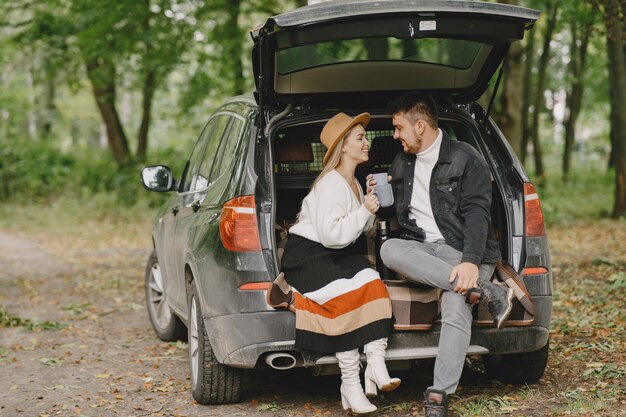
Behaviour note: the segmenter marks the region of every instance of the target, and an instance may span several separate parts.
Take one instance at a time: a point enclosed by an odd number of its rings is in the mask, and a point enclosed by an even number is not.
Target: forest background
[[[32,204],[75,215],[70,207],[79,205],[89,216],[146,215],[146,209],[158,207],[164,196],[142,192],[137,173],[144,164],[165,163],[178,172],[209,115],[224,98],[254,90],[250,61],[252,43],[248,31],[267,17],[304,5],[307,0],[154,0],[103,2],[96,0],[6,0],[0,4],[0,151],[0,212]],[[577,218],[622,217],[626,211],[626,79],[623,0],[510,0],[507,2],[541,10],[541,17],[522,42],[512,44],[492,112],[538,188],[548,222],[562,222]],[[492,87],[481,101],[489,103]]]
[[[143,191],[138,174],[143,165],[166,164],[178,176],[207,118],[226,97],[253,91],[250,30],[268,17],[305,5],[301,0],[0,0],[0,256],[1,262],[0,293],[0,368],[17,369],[0,398],[0,416],[5,402],[18,411],[44,410],[43,414],[64,415],[66,407],[110,408],[132,416],[159,398],[163,412],[150,415],[189,415],[196,412],[189,393],[185,346],[160,343],[150,330],[143,304],[142,265],[150,249],[150,227],[158,207],[168,195]],[[537,385],[518,387],[500,386],[470,372],[470,378],[454,409],[459,416],[522,415],[623,415],[626,408],[625,315],[623,304],[626,289],[625,240],[626,228],[626,57],[624,0],[511,0],[502,2],[541,10],[541,17],[521,42],[513,43],[491,111],[538,190],[548,228],[554,278],[554,303],[548,370]],[[334,413],[336,386],[327,387],[324,379],[313,391],[300,387],[313,382],[299,374],[285,381],[283,374],[271,384],[251,380],[244,409],[251,416],[269,410],[279,416],[318,414],[318,407]],[[98,371],[84,397],[83,388],[70,396],[73,381],[60,372],[75,372],[54,344],[75,339],[78,346],[89,331],[91,352],[102,352],[75,365]],[[399,396],[386,398],[380,412],[393,416],[422,414],[414,394],[422,382],[406,380]],[[45,400],[28,372],[52,381],[71,381],[58,391],[45,390]],[[126,378],[132,399],[120,398],[118,379],[105,386],[107,374]],[[122,350],[140,358],[126,363],[106,337],[128,343]],[[176,359],[151,368],[145,366],[146,357]],[[481,102],[487,108],[496,83],[497,72]],[[60,261],[72,271],[60,276],[53,266]],[[154,385],[146,386],[147,377],[154,378]],[[295,401],[295,392],[307,392]]]

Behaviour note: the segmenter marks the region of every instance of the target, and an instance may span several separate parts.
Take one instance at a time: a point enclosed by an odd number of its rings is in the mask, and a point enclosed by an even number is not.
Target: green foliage
[[[571,179],[566,183],[553,175],[550,181],[543,185],[538,191],[546,223],[551,224],[567,223],[575,220],[604,218],[609,216],[613,204],[614,178],[614,172],[602,172],[579,169],[571,174]]]
[[[57,330],[62,329],[68,326],[62,323],[46,321],[42,322],[33,321],[29,319],[24,319],[20,317],[7,312],[4,308],[0,307],[0,328],[5,327],[25,327],[28,331],[43,330]]]
[[[130,207],[140,203],[154,208],[163,202],[164,196],[159,194],[146,192],[142,187],[139,174],[142,164],[131,164],[120,168],[107,151],[81,148],[66,152],[48,142],[12,141],[0,139],[0,202],[19,201],[23,203],[51,202],[63,198],[83,201],[96,199],[107,207]],[[181,150],[166,148],[149,155],[147,160],[169,165],[172,169],[175,175],[180,175],[186,156]]]
[[[512,412],[519,412],[520,408],[516,399],[506,396],[482,396],[470,402],[462,404],[455,404],[450,407],[459,417],[470,417],[479,416],[484,417],[504,414],[508,414]]]
[[[609,277],[609,281],[612,283],[610,288],[617,291],[617,290],[621,289],[626,290],[626,272],[622,271],[613,274]]]

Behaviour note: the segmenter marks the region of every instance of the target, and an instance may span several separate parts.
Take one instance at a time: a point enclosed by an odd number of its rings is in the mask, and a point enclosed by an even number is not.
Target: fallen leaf
[[[600,368],[604,366],[604,363],[598,362],[591,362],[584,365],[588,368]]]
[[[40,358],[39,361],[42,364],[48,366],[50,366],[59,364],[59,362],[57,359],[53,358]]]
[[[517,409],[519,408],[514,406],[508,405],[507,406],[503,406],[498,409],[501,411],[510,412],[519,410]]]

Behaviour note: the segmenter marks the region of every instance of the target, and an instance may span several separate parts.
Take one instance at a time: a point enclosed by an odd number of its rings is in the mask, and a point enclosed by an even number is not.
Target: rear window
[[[490,45],[468,40],[440,38],[402,39],[381,37],[377,38],[340,40],[299,46],[281,50],[277,52],[277,61],[278,73],[283,75],[310,68],[328,65],[352,62],[383,61],[396,61],[433,64],[462,69],[466,69],[470,67],[481,49]]]

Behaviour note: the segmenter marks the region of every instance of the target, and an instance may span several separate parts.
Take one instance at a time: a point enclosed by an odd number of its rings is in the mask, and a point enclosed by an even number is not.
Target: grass
[[[519,414],[521,407],[518,400],[506,395],[501,396],[497,395],[486,394],[476,399],[462,405],[452,405],[451,410],[455,412],[458,417],[486,417],[504,414]]]
[[[489,399],[481,397],[468,403],[462,405],[452,405],[450,408],[457,416],[462,417],[475,417],[473,416],[489,417],[493,415],[489,407]]]
[[[609,217],[613,209],[615,186],[615,179],[614,172],[584,171],[574,171],[566,184],[559,175],[549,176],[549,180],[537,190],[542,204],[545,220],[548,225],[569,223],[575,221],[604,218]]]
[[[85,199],[61,196],[42,203],[31,204],[26,207],[22,204],[14,202],[0,203],[0,229],[29,232],[48,231],[60,234],[65,233],[83,233],[92,223],[115,226],[129,224],[139,224],[143,223],[149,228],[156,215],[158,208],[153,206],[147,199],[141,199],[131,207],[121,206],[114,198],[103,193],[99,193]]]
[[[561,396],[566,397],[566,403],[552,411],[553,416],[595,416],[612,415],[607,413],[611,406],[616,402],[614,397],[612,398],[603,398],[602,394],[597,392],[587,392],[577,389],[572,391],[561,393]]]
[[[67,327],[67,325],[62,323],[46,321],[42,322],[33,321],[29,319],[24,319],[5,311],[4,308],[0,307],[0,328],[5,327],[23,327],[30,331],[43,330],[57,330],[62,329]]]

